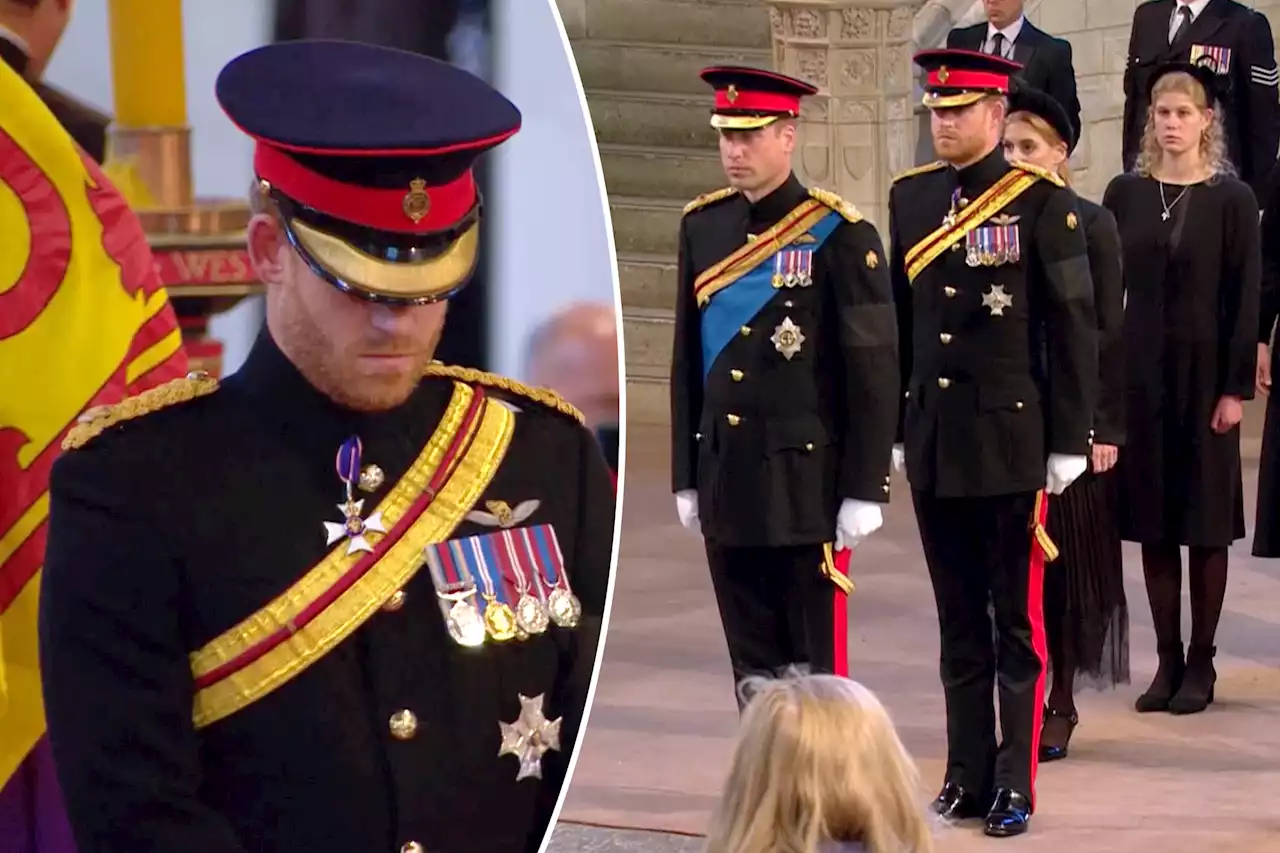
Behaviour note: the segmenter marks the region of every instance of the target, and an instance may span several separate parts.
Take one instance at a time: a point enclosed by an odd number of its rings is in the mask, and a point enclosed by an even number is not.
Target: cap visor
[[[749,130],[762,128],[770,125],[780,120],[783,116],[734,116],[713,114],[710,121],[711,126],[716,129],[739,130]]]
[[[428,259],[409,263],[384,261],[360,251],[341,239],[294,218],[289,224],[289,229],[303,253],[319,270],[342,288],[375,301],[411,304],[427,303],[448,297],[467,283],[477,264],[479,236],[479,222],[474,224],[460,235],[444,252]]]
[[[974,91],[954,94],[939,95],[927,92],[922,99],[922,104],[929,109],[942,109],[963,107],[971,105],[993,95],[991,93]]]

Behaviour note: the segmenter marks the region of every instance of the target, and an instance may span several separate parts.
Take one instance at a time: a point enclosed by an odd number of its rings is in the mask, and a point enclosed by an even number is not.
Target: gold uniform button
[[[730,375],[734,382],[741,382],[744,377],[743,371],[735,369],[730,370]]]
[[[808,451],[812,451],[814,448],[814,444],[810,442],[805,444],[805,450]]]
[[[726,417],[727,421],[730,426],[736,426],[740,424],[741,420],[740,416],[733,414],[728,414]]]
[[[700,432],[696,432],[694,436],[696,441],[701,441],[704,435]]]
[[[904,399],[909,399],[911,395],[910,396],[910,391],[906,391],[904,394]]]
[[[419,843],[415,841],[410,841],[402,845],[400,849],[400,853],[425,853],[425,848]]]
[[[950,387],[951,383],[950,379],[943,377],[938,379],[938,387],[945,390]]]
[[[387,612],[396,612],[401,610],[408,595],[402,590],[397,590],[386,602],[383,606],[383,610]]]
[[[740,327],[739,332],[740,335],[745,336],[749,335],[751,331],[750,327],[745,325]]]
[[[1024,402],[1019,400],[1015,404],[1015,409],[1020,410],[1024,409]]]
[[[943,345],[948,345],[953,339],[951,333],[941,333],[939,337],[940,341]]]
[[[392,714],[389,720],[389,728],[392,736],[399,740],[405,741],[410,739],[415,735],[418,728],[418,718],[410,711],[406,709]]]
[[[882,491],[887,495],[890,491],[890,486],[886,484],[882,486]]]
[[[945,286],[944,289],[944,294],[949,298],[953,298],[957,295],[957,289],[951,286]]]

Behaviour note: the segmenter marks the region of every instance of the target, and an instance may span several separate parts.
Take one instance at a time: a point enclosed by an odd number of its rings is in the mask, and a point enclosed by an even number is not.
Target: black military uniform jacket
[[[494,500],[515,508],[516,526],[553,524],[583,617],[575,630],[553,626],[529,639],[467,648],[449,639],[428,566],[421,570],[346,640],[253,704],[205,727],[193,726],[193,651],[265,607],[330,552],[322,522],[339,520],[344,495],[335,470],[336,448],[353,433],[362,439],[364,461],[381,467],[386,481],[364,497],[367,512],[387,495],[436,429],[455,389],[450,378],[427,378],[404,406],[390,412],[363,416],[338,408],[311,387],[264,333],[242,369],[212,393],[121,424],[59,457],[51,476],[52,509],[40,613],[42,668],[51,742],[75,837],[85,853],[195,853],[407,851],[529,853],[538,849],[558,795],[586,700],[610,568],[615,498],[610,476],[592,435],[564,414],[516,394],[505,394],[519,410],[506,456],[474,508],[482,514]],[[518,780],[519,758],[503,754],[500,724],[518,720],[522,697],[544,697],[547,719],[562,717],[560,750],[544,754],[541,777]],[[492,513],[467,516],[451,539],[498,531]]]
[[[1095,310],[1099,330],[1098,347],[1099,375],[1098,398],[1092,436],[1095,443],[1118,446],[1125,445],[1125,369],[1123,332],[1124,308],[1123,253],[1115,217],[1105,208],[1085,198],[1077,197],[1080,223],[1085,233],[1095,297]]]
[[[1124,81],[1125,99],[1122,151],[1126,171],[1132,168],[1139,154],[1149,106],[1147,92],[1150,78],[1158,66],[1171,61],[1194,61],[1208,48],[1222,60],[1224,51],[1229,53],[1224,73],[1231,79],[1224,120],[1228,141],[1230,158],[1241,178],[1252,186],[1259,206],[1266,204],[1270,178],[1280,142],[1280,105],[1277,101],[1278,73],[1272,30],[1267,17],[1234,0],[1211,0],[1189,26],[1184,28],[1173,45],[1167,40],[1176,0],[1148,0],[1135,9]]]
[[[1012,169],[998,148],[979,162],[960,170],[939,163],[913,170],[896,179],[889,195],[892,269],[902,351],[902,408],[898,439],[905,444],[908,479],[913,489],[942,497],[981,497],[1032,491],[1045,487],[1047,454],[1083,455],[1088,453],[1098,386],[1098,335],[1093,288],[1075,194],[1047,174],[985,222],[990,226],[998,218],[1017,233],[1021,256],[1013,263],[970,266],[964,239],[941,254],[910,283],[903,256],[942,225],[958,187],[962,205],[975,201]]]
[[[846,216],[815,253],[811,287],[783,287],[718,355],[704,384],[701,319],[693,288],[698,275],[774,225],[810,195],[793,174],[780,188],[753,204],[737,193],[717,193],[693,203],[681,223],[676,324],[671,378],[673,447],[673,491],[697,488],[702,531],[707,540],[726,546],[782,546],[832,541],[840,500],[888,501],[888,482],[896,404],[895,372],[897,343],[888,270],[878,232],[846,204],[830,197]],[[799,350],[788,360],[773,339],[788,317],[804,337]]]

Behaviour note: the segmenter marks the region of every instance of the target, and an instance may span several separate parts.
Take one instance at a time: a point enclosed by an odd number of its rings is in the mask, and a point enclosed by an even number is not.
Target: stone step
[[[712,102],[708,97],[656,93],[622,92],[611,90],[593,90],[588,87],[586,95],[598,142],[602,144],[622,144],[716,151],[718,143],[715,130],[709,124]]]
[[[765,68],[771,67],[772,55],[769,49],[714,46],[693,46],[640,43],[634,40],[616,41],[579,40],[573,43],[572,48],[583,86],[589,91],[596,89],[635,90],[700,95],[710,103],[713,91],[697,76],[702,68],[712,65],[743,65]]]
[[[641,253],[659,255],[675,256],[678,250],[678,238],[679,224],[684,204],[678,201],[620,196],[610,194],[610,206],[617,253]]]
[[[669,375],[674,329],[674,319],[671,311],[635,309],[623,311],[623,327],[626,371],[628,377],[667,379]]]
[[[677,263],[674,256],[633,253],[619,253],[617,258],[621,288],[621,296],[624,312],[639,309],[673,311],[675,306]]]
[[[688,201],[703,193],[725,186],[725,177],[717,151],[613,144],[601,144],[599,148],[607,189],[610,195],[654,197]]]
[[[668,43],[702,43],[733,47],[770,48],[770,25],[768,9],[757,0],[591,0],[585,12],[585,36],[594,39],[631,40]]]

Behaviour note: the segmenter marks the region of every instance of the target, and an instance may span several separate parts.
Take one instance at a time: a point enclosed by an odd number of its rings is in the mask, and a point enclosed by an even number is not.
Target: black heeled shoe
[[[1203,712],[1214,700],[1214,688],[1216,680],[1216,671],[1213,665],[1213,658],[1216,652],[1216,647],[1193,646],[1188,649],[1186,669],[1182,682],[1178,690],[1168,703],[1169,713],[1180,715]]]
[[[1028,829],[1032,810],[1030,801],[1028,797],[1014,790],[1001,788],[997,790],[993,804],[985,820],[984,834],[994,837],[1008,837],[1024,834]]]
[[[1186,664],[1182,643],[1160,646],[1158,650],[1159,662],[1157,671],[1150,686],[1136,701],[1135,708],[1140,713],[1167,711],[1171,700],[1181,687],[1186,669]]]
[[[1046,762],[1067,758],[1069,745],[1072,735],[1078,723],[1078,714],[1073,710],[1069,715],[1054,708],[1045,707],[1042,723],[1041,738],[1039,750],[1039,761]],[[1061,720],[1066,726],[1065,734],[1060,743],[1052,742],[1046,742],[1046,734],[1053,720]]]

